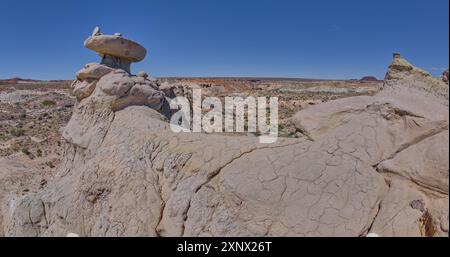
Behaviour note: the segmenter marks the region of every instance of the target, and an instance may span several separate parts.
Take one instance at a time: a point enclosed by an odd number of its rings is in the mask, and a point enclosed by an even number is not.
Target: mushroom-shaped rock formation
[[[93,32],[91,36],[83,43],[85,47],[94,51],[100,54],[103,58],[102,63],[110,67],[115,68],[119,68],[123,69],[128,72],[130,72],[130,66],[132,62],[138,62],[142,61],[145,57],[147,52],[145,48],[139,44],[131,40],[124,38],[121,33],[116,33],[113,35],[105,35],[101,33],[99,28],[97,26]]]
[[[403,79],[409,76],[413,75],[425,77],[431,77],[431,75],[427,72],[419,68],[415,67],[406,60],[398,53],[394,53],[393,55],[394,57],[392,62],[390,65],[385,79],[389,80],[398,79]]]
[[[68,126],[65,133],[66,139],[72,142],[79,141],[84,141],[79,145],[85,145],[92,141],[89,133],[85,133],[84,128],[77,126],[83,121],[85,116],[83,108],[91,105],[93,100],[97,102],[97,106],[103,105],[109,114],[114,111],[120,110],[132,105],[142,105],[147,106],[169,116],[169,110],[165,95],[159,88],[159,83],[153,79],[149,80],[148,76],[135,76],[131,75],[129,69],[131,61],[122,57],[128,54],[134,58],[133,60],[143,59],[145,55],[145,48],[129,40],[121,38],[120,35],[112,36],[104,36],[100,31],[97,26],[91,36],[85,41],[88,48],[94,49],[103,55],[103,59],[101,63],[92,63],[86,64],[84,68],[77,72],[76,79],[72,84],[72,94],[76,97],[79,102],[78,108],[75,108],[72,121],[78,121],[68,123],[74,126]],[[101,47],[102,43],[106,45],[110,44],[110,47]],[[126,42],[120,49],[120,42]],[[127,49],[132,49],[128,53]],[[87,123],[82,125],[86,127]]]

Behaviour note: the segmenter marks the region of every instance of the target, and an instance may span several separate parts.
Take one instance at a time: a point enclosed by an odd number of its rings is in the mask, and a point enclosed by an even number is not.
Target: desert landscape
[[[75,81],[41,81],[17,79],[0,80],[0,236],[65,236],[69,234],[83,237],[114,236],[196,237],[200,236],[305,237],[317,236],[348,237],[378,236],[383,237],[448,237],[449,222],[449,127],[448,69],[441,77],[435,77],[410,63],[397,52],[387,66],[385,80],[378,80],[371,76],[349,80],[329,80],[282,78],[215,78],[151,77],[145,72],[134,73],[132,63],[142,61],[147,54],[144,47],[120,34],[108,35],[96,28],[84,43],[85,47],[100,54],[101,62],[88,64],[75,74]],[[181,96],[191,100],[193,88],[201,88],[205,97],[278,97],[279,111],[279,138],[275,144],[260,144],[257,133],[174,133],[168,125],[173,112],[168,106],[171,99]]]

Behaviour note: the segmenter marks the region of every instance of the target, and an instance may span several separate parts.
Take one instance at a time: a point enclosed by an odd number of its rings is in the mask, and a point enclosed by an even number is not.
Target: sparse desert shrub
[[[21,113],[19,117],[21,119],[26,119],[27,116],[26,111],[25,111],[21,112]]]
[[[37,149],[37,154],[36,152],[37,157],[42,157],[42,150],[41,149]]]
[[[52,161],[48,161],[47,163],[46,161],[46,165],[51,168],[54,168],[55,167]]]
[[[52,106],[56,105],[56,102],[52,100],[44,100],[42,103],[43,106]]]
[[[14,128],[16,129],[12,129],[10,132],[12,136],[16,137],[20,137],[24,135],[25,133],[23,129],[19,128]]]
[[[31,154],[29,151],[28,147],[25,146],[21,148],[21,152],[28,156],[32,155]]]

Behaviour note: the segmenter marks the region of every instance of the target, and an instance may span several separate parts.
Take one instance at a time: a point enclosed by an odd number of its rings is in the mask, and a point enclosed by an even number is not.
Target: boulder
[[[449,82],[449,71],[448,69],[444,71],[442,77],[443,81],[448,84]]]
[[[131,69],[130,67],[132,62],[137,62],[142,61],[145,57],[147,52],[145,48],[139,44],[131,40],[124,38],[121,33],[116,33],[113,35],[105,35],[101,33],[99,28],[97,26],[89,38],[85,40],[84,45],[87,48],[99,53],[102,58],[102,64],[115,69],[121,69],[131,74]]]
[[[147,52],[145,48],[137,43],[131,40],[115,35],[95,35],[88,38],[84,43],[85,47],[94,51],[102,55],[109,55],[114,57],[118,57],[132,62],[137,62],[142,61],[145,57]]]
[[[448,129],[438,134],[426,138],[398,153],[394,158],[386,160],[379,165],[379,170],[401,176],[413,181],[425,188],[445,194],[449,193],[449,149],[448,145],[449,139]]]
[[[147,78],[149,77],[148,73],[147,73],[144,71],[140,71],[139,73],[138,71],[137,77],[141,77],[146,79]]]

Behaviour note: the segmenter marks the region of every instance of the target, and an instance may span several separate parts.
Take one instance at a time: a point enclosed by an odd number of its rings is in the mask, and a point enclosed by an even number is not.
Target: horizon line
[[[369,76],[364,76],[360,78],[318,78],[298,77],[294,77],[288,76],[284,77],[280,76],[223,76],[178,76],[180,75],[174,76],[175,75],[169,76],[150,76],[151,77],[161,79],[214,79],[221,80],[219,79],[228,80],[238,79],[245,80],[292,80],[315,81],[340,81],[361,80],[365,77],[374,77],[379,81],[383,81],[383,79],[379,79],[377,76],[367,75]],[[9,78],[0,78],[0,81],[18,80],[25,81],[40,81],[44,82],[61,81],[72,81],[76,78],[68,79],[41,79],[25,78],[18,76],[14,76]],[[135,73],[131,75],[136,75]]]

